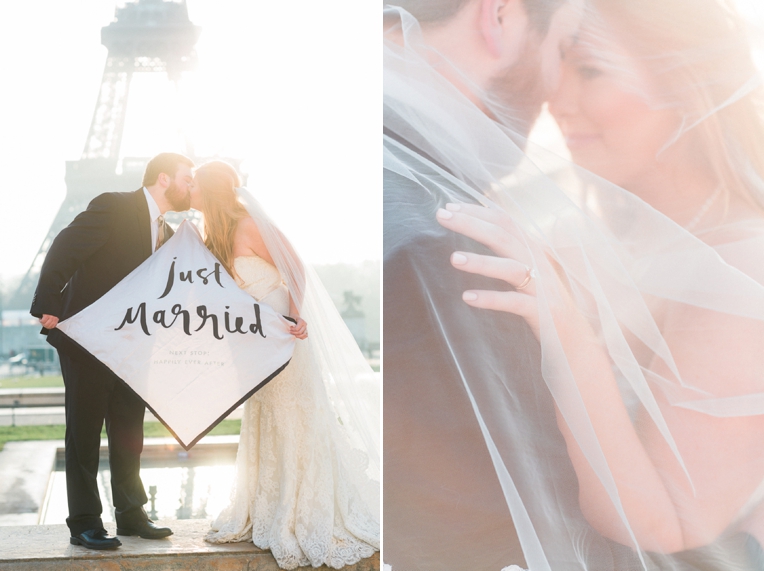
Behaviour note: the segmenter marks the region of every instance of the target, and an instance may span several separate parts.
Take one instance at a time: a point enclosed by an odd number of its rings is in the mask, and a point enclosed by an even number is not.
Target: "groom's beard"
[[[163,194],[171,206],[173,211],[178,212],[189,210],[191,205],[191,201],[190,192],[184,192],[178,187],[174,181],[173,180]]]
[[[540,53],[540,41],[535,34],[531,34],[524,47],[518,61],[501,75],[493,79],[488,88],[488,95],[494,103],[488,102],[488,106],[498,120],[503,124],[511,128],[525,140],[539,115],[546,96],[546,90],[542,72]]]

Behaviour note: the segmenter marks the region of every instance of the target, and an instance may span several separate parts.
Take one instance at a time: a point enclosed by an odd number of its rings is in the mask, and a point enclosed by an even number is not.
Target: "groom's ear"
[[[162,187],[169,187],[171,180],[170,176],[167,174],[162,172],[158,176],[158,181]]]
[[[481,4],[480,17],[480,30],[489,52],[493,56],[498,59],[505,59],[510,58],[514,61],[520,53],[520,47],[524,44],[528,21],[528,17],[522,0],[479,0]]]

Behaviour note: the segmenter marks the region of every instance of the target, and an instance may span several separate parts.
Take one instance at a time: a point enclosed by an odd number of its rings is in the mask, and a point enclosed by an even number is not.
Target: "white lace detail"
[[[285,370],[245,403],[237,461],[237,477],[230,504],[215,520],[205,540],[215,543],[250,541],[262,549],[270,549],[280,567],[286,570],[308,565],[340,568],[371,556],[379,547],[379,484],[366,476],[367,459],[351,449],[331,409],[311,345],[308,341],[298,341],[291,361]],[[244,290],[284,314],[288,314],[288,294],[275,267],[259,257],[236,257],[234,264]]]

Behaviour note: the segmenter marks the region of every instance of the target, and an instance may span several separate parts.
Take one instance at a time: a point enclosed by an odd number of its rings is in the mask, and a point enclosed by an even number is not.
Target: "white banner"
[[[290,322],[267,305],[258,302],[239,287],[205,246],[197,230],[191,223],[184,221],[174,236],[155,253],[101,298],[77,314],[58,324],[58,328],[112,371],[143,399],[149,409],[169,429],[184,448],[188,449],[220,421],[285,367],[291,358],[295,339],[289,332]]]

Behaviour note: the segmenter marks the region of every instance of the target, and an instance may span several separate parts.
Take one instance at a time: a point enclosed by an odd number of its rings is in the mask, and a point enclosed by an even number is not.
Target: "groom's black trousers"
[[[118,526],[127,526],[146,519],[142,506],[148,501],[140,475],[140,456],[143,446],[143,426],[145,407],[142,401],[128,388],[84,355],[72,356],[70,352],[58,351],[66,390],[65,395],[66,430],[65,442],[66,476],[69,511],[67,523],[73,535],[104,527],[101,518],[102,508],[98,488],[100,434],[105,419],[109,443],[109,459],[113,502]]]

